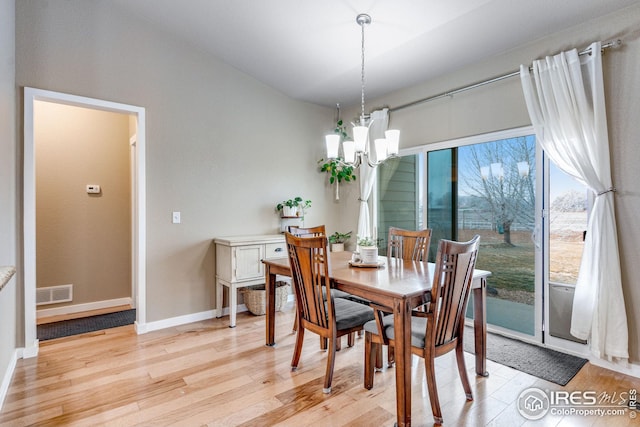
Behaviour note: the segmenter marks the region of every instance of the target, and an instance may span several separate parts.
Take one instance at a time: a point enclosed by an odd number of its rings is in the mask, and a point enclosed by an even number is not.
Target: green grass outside
[[[504,244],[502,235],[496,232],[486,231],[478,233],[478,230],[461,230],[459,240],[468,240],[475,234],[481,234],[480,246],[476,268],[491,271],[492,275],[487,279],[488,288],[516,290],[534,293],[534,278],[535,248],[528,232],[512,233],[512,245]]]

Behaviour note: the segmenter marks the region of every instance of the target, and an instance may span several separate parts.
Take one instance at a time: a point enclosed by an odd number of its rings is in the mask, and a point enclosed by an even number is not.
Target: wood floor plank
[[[278,344],[274,347],[264,346],[264,317],[243,313],[238,315],[236,328],[228,328],[228,319],[213,319],[137,335],[132,325],[41,343],[37,358],[18,360],[0,415],[0,426],[202,426],[325,426],[350,427],[393,424],[395,420],[395,368],[385,368],[375,374],[373,389],[367,391],[363,386],[364,339],[357,339],[353,348],[345,346],[337,355],[333,387],[331,394],[322,393],[327,353],[319,349],[317,335],[306,334],[299,367],[295,372],[289,368],[296,336],[290,333],[293,322],[292,308],[288,307],[276,316]],[[436,360],[436,376],[445,425],[476,426],[612,426],[631,427],[639,424],[628,416],[608,417],[547,416],[533,423],[523,418],[517,410],[517,396],[527,387],[566,391],[596,390],[609,393],[627,393],[632,388],[639,389],[640,380],[587,363],[565,388],[491,361],[487,362],[490,377],[475,377],[473,355],[464,354],[475,401],[466,401],[453,355],[446,355]],[[426,386],[423,360],[415,356],[412,360],[412,417],[414,426],[433,426],[433,420]]]

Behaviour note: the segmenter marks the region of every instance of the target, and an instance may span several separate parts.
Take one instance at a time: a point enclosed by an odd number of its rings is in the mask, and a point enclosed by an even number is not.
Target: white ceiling
[[[358,13],[369,13],[373,22],[365,28],[365,61],[366,97],[371,98],[436,77],[471,63],[509,50],[515,47],[632,4],[639,0],[278,0],[112,0],[118,5],[133,14],[155,23],[170,33],[207,51],[238,69],[294,98],[332,107],[339,101],[344,107],[360,103],[361,30],[355,19]]]

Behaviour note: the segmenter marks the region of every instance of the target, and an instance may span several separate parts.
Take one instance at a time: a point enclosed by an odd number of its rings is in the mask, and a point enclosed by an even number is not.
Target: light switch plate
[[[89,194],[98,194],[101,192],[100,185],[94,184],[88,184],[90,185],[86,185],[86,192]]]
[[[173,212],[172,215],[172,223],[177,224],[181,223],[181,213],[179,212]]]

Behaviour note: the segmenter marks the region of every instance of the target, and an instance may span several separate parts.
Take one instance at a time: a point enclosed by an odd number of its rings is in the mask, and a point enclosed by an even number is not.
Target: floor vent
[[[72,283],[67,285],[63,285],[41,288],[36,289],[36,306],[72,301]]]

